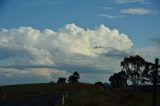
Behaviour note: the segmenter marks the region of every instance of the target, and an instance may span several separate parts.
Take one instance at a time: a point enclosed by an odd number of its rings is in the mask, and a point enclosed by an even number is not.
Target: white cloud
[[[121,33],[116,29],[111,30],[103,25],[100,26],[92,30],[90,29],[85,30],[85,29],[79,27],[74,24],[69,24],[62,28],[57,31],[58,32],[48,29],[41,31],[37,30],[30,27],[22,27],[15,29],[5,29],[1,30],[0,35],[1,41],[0,39],[1,45],[0,46],[4,47],[13,48],[22,48],[27,50],[36,56],[40,53],[42,54],[41,58],[45,55],[49,56],[50,54],[49,52],[58,50],[64,53],[72,54],[77,53],[84,55],[96,55],[96,53],[101,51],[99,51],[92,49],[96,46],[109,47],[115,48],[119,50],[123,50],[128,49],[133,45],[131,41],[128,37],[128,36],[122,33]]]
[[[0,85],[13,84],[15,84],[20,83],[18,84],[25,83],[31,83],[40,82],[38,83],[47,82],[54,81],[56,82],[59,76],[60,77],[64,77],[69,76],[69,73],[65,71],[61,70],[51,69],[46,68],[38,69],[22,69],[24,70],[10,69],[0,68],[0,81],[1,79]]]
[[[113,0],[114,3],[118,4],[131,3],[137,2],[144,3],[146,1],[144,0]]]
[[[153,11],[149,9],[141,8],[131,8],[127,9],[123,9],[119,12],[125,14],[138,15],[142,15],[151,14]]]
[[[108,18],[109,19],[113,19],[122,18],[123,16],[122,15],[120,16],[116,15],[118,16],[114,15],[110,15],[104,14],[99,14],[99,16]]]
[[[57,31],[49,29],[46,29],[42,31],[29,27],[23,27],[11,29],[1,29],[0,34],[0,67],[1,65],[0,74],[0,79],[3,84],[20,83],[40,82],[53,80],[56,81],[60,77],[64,77],[68,78],[74,71],[78,71],[82,77],[81,81],[89,81],[94,82],[99,80],[103,81],[107,80],[110,75],[121,70],[120,63],[124,57],[138,54],[144,56],[148,60],[153,60],[157,56],[158,58],[160,52],[159,48],[155,48],[131,49],[133,44],[126,34],[121,33],[116,29],[111,29],[103,25],[101,25],[93,29],[85,29],[78,26],[74,24],[67,24],[65,27],[61,28]],[[2,67],[3,66],[9,66],[7,67]]]
[[[26,80],[31,79],[33,80],[33,82],[42,77],[57,79],[57,77],[62,75],[65,77],[71,73],[75,71],[82,73],[102,73],[100,74],[109,73],[119,70],[119,65],[115,66],[117,64],[119,64],[120,59],[114,59],[104,56],[100,55],[105,52],[109,52],[111,48],[122,51],[131,48],[133,44],[126,34],[121,33],[116,29],[111,29],[103,25],[101,25],[93,29],[84,29],[74,24],[67,24],[65,27],[61,28],[57,31],[49,29],[42,30],[42,31],[35,29],[31,27],[23,27],[11,29],[1,29],[0,34],[0,51],[4,51],[0,55],[0,67],[3,67],[3,71],[8,70],[7,67],[16,69],[10,69],[10,76],[18,75],[17,77],[21,78],[25,75],[30,76],[29,79],[27,76]],[[55,70],[59,73],[53,75],[50,71],[43,70],[43,68],[48,68]],[[14,77],[5,77],[7,81],[7,79],[11,79]],[[35,70],[40,70],[38,71],[33,71],[32,67]],[[4,77],[4,75],[1,74],[0,77]],[[66,70],[64,72],[60,70]],[[7,73],[4,74],[8,75]]]
[[[53,60],[54,60],[52,56],[48,50],[36,48],[34,47],[30,47],[24,46],[24,50],[25,48],[29,53],[30,51],[30,53],[32,57],[31,56],[32,60],[32,62],[31,60],[29,64],[36,64],[40,65],[41,63],[43,65],[48,64],[46,65],[50,64],[53,65],[54,64]]]
[[[157,47],[146,47],[148,48],[144,48],[134,49],[130,51],[135,53],[133,54],[138,54],[145,58],[147,61],[154,62],[155,57],[156,58],[159,58],[160,60],[160,49]]]

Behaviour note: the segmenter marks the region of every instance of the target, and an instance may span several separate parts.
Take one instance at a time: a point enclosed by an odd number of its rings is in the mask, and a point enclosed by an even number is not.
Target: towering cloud
[[[56,31],[50,29],[46,29],[42,31],[35,29],[31,27],[23,27],[11,29],[1,29],[0,32],[0,66],[3,70],[13,71],[8,74],[4,71],[3,72],[0,77],[6,75],[14,76],[15,75],[25,75],[23,74],[29,75],[25,69],[26,68],[52,68],[53,72],[57,71],[61,72],[62,69],[65,73],[72,72],[76,70],[82,73],[109,73],[114,70],[118,70],[119,65],[119,59],[123,56],[117,56],[117,58],[112,59],[111,53],[113,50],[114,55],[120,55],[122,52],[115,53],[117,51],[124,51],[130,49],[133,44],[126,34],[121,33],[116,29],[111,29],[103,25],[98,26],[94,29],[84,29],[74,24],[68,24]],[[45,76],[51,79],[52,72],[45,70],[43,73],[39,71],[34,72],[32,69],[27,69],[33,73],[31,77],[35,76],[35,79],[38,76]],[[16,68],[13,70],[5,68]],[[18,70],[22,68],[24,70]],[[118,64],[116,67],[115,64]],[[9,77],[4,76],[7,78]],[[18,73],[20,74],[15,74]]]
[[[15,29],[2,29],[0,32],[0,45],[1,47],[24,49],[30,52],[34,55],[35,52],[36,56],[40,54],[49,56],[51,51],[58,50],[65,53],[77,53],[85,55],[95,55],[96,51],[95,52],[94,47],[111,47],[120,50],[124,50],[129,49],[132,45],[132,43],[130,39],[125,34],[121,33],[116,29],[111,30],[103,25],[100,26],[92,30],[88,29],[86,30],[77,26],[74,24],[68,24],[63,28],[59,29],[59,31],[55,31],[48,29],[46,29],[42,31],[37,30],[30,27],[22,27]]]

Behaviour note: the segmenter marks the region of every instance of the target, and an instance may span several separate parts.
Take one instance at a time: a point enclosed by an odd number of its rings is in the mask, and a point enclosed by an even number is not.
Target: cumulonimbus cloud
[[[50,29],[46,29],[42,31],[29,27],[22,27],[15,29],[2,29],[0,32],[0,46],[3,47],[14,48],[18,48],[25,49],[36,55],[36,56],[41,54],[37,54],[40,53],[42,54],[40,55],[51,55],[45,51],[49,51],[59,50],[66,53],[77,53],[85,55],[94,55],[96,52],[93,48],[97,46],[106,47],[111,47],[120,50],[124,50],[128,49],[133,45],[132,41],[128,38],[128,36],[122,33],[121,33],[116,29],[111,30],[103,25],[91,30],[92,29],[84,29],[79,27],[74,24],[68,24],[63,28],[59,29],[59,31],[55,31]]]
[[[67,77],[76,70],[82,75],[83,81],[89,81],[94,82],[95,80],[106,81],[109,76],[110,75],[121,70],[120,63],[124,57],[132,55],[141,55],[148,60],[152,62],[154,58],[159,56],[160,49],[156,48],[152,48],[134,49],[131,48],[133,44],[127,35],[121,33],[116,29],[111,29],[103,25],[100,26],[93,29],[85,29],[78,26],[74,24],[68,24],[63,27],[57,30],[46,29],[41,31],[30,27],[24,27],[9,29],[1,29],[0,32],[0,79],[4,84],[23,83],[46,81],[52,80],[56,81],[60,77]]]
[[[68,24],[63,27],[57,30],[48,29],[42,30],[35,29],[31,27],[24,27],[9,29],[0,29],[0,51],[4,51],[0,55],[0,67],[4,70],[12,71],[11,67],[16,69],[8,75],[17,75],[13,73],[21,73],[18,75],[29,75],[26,69],[31,70],[27,68],[41,68],[40,70],[47,67],[54,70],[61,72],[61,70],[65,70],[64,73],[71,73],[76,70],[81,73],[110,73],[114,70],[118,70],[119,65],[119,55],[117,59],[110,59],[105,56],[101,55],[101,54],[109,52],[110,54],[111,49],[115,49],[119,51],[127,50],[132,47],[133,44],[126,34],[121,33],[116,29],[111,29],[103,25],[101,25],[93,29],[85,29],[78,26],[74,24]],[[52,77],[50,71],[45,70],[43,74],[47,77]],[[33,76],[29,76],[32,77],[39,78],[35,74],[39,75],[39,71],[34,73],[32,69]],[[53,78],[57,78],[58,74]],[[4,73],[3,76],[8,74]],[[115,64],[118,64],[116,67]]]

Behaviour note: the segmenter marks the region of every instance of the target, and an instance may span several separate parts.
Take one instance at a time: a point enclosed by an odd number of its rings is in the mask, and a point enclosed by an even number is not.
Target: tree
[[[78,81],[75,77],[74,78],[72,74],[70,77],[69,75],[68,82],[71,83],[77,83]]]
[[[95,85],[103,88],[104,89],[105,89],[105,85],[101,82],[96,82]]]
[[[114,73],[111,77],[110,75],[109,81],[110,81],[112,86],[115,87],[123,87],[127,86],[127,76],[125,72],[123,71],[122,71],[118,73]]]
[[[153,83],[153,79],[154,69],[155,68],[153,63],[149,62],[147,62],[146,61],[145,66],[143,73],[143,77],[144,75],[142,83],[147,83],[145,82]],[[160,75],[158,75],[157,78],[158,83],[160,83]]]
[[[71,83],[78,83],[78,78],[79,80],[80,76],[78,72],[74,72],[73,75],[72,75],[68,78],[68,82]]]
[[[111,76],[110,76],[109,80],[111,84],[112,87],[117,87],[118,84],[117,83],[116,75],[117,76],[116,74],[118,73],[115,73]]]
[[[145,67],[145,63],[146,63],[144,59],[138,55],[134,56],[130,56],[128,59],[127,57],[125,58],[124,59],[121,63],[122,69],[122,71],[125,71],[127,75],[127,78],[131,80],[130,81],[134,84],[132,85],[138,85],[143,81],[143,77],[142,73],[143,75],[143,70]]]
[[[153,74],[154,64],[149,62],[145,62],[145,67],[142,74],[143,76],[143,78],[142,83],[145,84],[147,82],[149,82],[153,83]]]
[[[118,73],[120,78],[119,78],[121,82],[120,82],[122,87],[124,87],[128,86],[127,81],[127,75],[125,71],[122,71]]]
[[[74,72],[73,74],[73,78],[74,76],[77,80],[81,77],[80,76],[78,72]]]
[[[56,83],[53,81],[48,82],[51,84],[52,84]]]
[[[60,77],[57,81],[57,83],[66,83],[66,78]]]

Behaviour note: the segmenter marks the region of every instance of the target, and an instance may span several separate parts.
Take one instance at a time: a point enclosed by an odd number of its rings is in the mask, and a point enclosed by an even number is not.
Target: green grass
[[[89,89],[96,88],[96,86],[89,84],[58,84],[46,83],[43,83],[39,84],[30,84],[16,85],[4,86],[0,86],[0,100],[5,100],[5,97],[4,96],[6,91],[7,96],[7,100],[12,99],[17,99],[29,96],[40,96],[41,94],[41,90],[43,90],[43,95],[50,95],[61,92],[68,91],[80,91],[81,89],[85,89],[85,90]]]
[[[97,89],[97,90],[90,91],[86,91],[82,96],[82,93],[80,93],[73,95],[69,97],[65,100],[65,105],[63,106],[151,106],[151,102],[152,98],[150,97],[152,97],[151,93],[147,92],[144,92],[136,90],[129,88],[122,88],[120,89],[109,89],[105,91]],[[56,106],[62,106],[61,102],[61,98],[57,103]],[[158,105],[156,106],[160,106],[160,96],[158,96]]]

